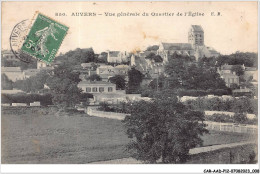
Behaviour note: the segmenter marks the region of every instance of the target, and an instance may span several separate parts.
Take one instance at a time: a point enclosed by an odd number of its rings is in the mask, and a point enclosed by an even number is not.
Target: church
[[[163,59],[164,63],[168,62],[169,60],[169,56],[175,53],[179,54],[180,55],[190,56],[194,56],[197,60],[202,57],[215,57],[219,56],[219,53],[214,49],[210,47],[205,46],[204,41],[204,32],[203,28],[199,25],[191,25],[191,26],[188,33],[188,43],[166,43],[164,42],[160,43],[159,48],[156,53],[161,56]]]

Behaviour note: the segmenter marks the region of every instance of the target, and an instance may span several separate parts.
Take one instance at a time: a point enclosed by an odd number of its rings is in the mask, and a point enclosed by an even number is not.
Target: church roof
[[[192,50],[192,45],[188,43],[162,43],[162,45],[165,51],[166,50]]]
[[[191,27],[192,27],[194,31],[203,32],[204,32],[204,31],[200,25],[191,25]]]

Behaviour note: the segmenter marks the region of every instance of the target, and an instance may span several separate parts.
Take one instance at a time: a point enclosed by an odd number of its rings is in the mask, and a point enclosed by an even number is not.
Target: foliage
[[[65,65],[59,66],[54,68],[53,72],[47,80],[47,84],[49,87],[51,91],[51,93],[53,97],[53,103],[59,107],[63,109],[67,108],[68,107],[75,107],[76,104],[80,102],[80,98],[82,90],[77,87],[77,85],[80,81],[79,74],[79,72],[75,72],[71,66],[67,64],[63,64]]]
[[[44,106],[48,105],[52,105],[52,98],[51,94],[48,93],[44,94],[25,94],[22,93],[18,94],[4,94],[0,95],[3,97],[1,99],[2,103],[10,103],[8,104],[15,103],[27,103],[27,104],[38,101]]]
[[[202,111],[206,110],[215,111],[225,111],[242,113],[246,113],[257,114],[257,103],[256,101],[246,97],[240,98],[235,98],[224,100],[217,97],[211,98],[204,98],[200,97],[194,100],[188,100],[183,103],[186,105],[187,105],[187,107],[193,110],[198,110]]]
[[[102,80],[100,76],[97,74],[92,74],[91,76],[87,77],[87,80],[94,81],[101,81]]]
[[[241,65],[233,65],[231,69],[231,71],[236,73],[236,75],[240,76],[244,75],[244,70]]]
[[[61,62],[61,64],[70,64],[71,66],[76,65],[80,65],[82,63],[97,62],[97,58],[96,57],[93,49],[92,48],[82,49],[78,48],[76,49],[68,52],[63,55],[58,56],[55,58],[54,63]]]
[[[166,78],[164,75],[160,75],[157,80],[157,78],[156,78],[151,81],[148,86],[152,89],[155,90],[159,89],[157,90],[163,90],[161,89],[165,88],[166,84],[164,83],[167,83]]]
[[[125,120],[123,121],[127,129],[127,133],[128,137],[134,140],[127,146],[131,153],[133,158],[150,163],[155,163],[161,158],[163,163],[184,163],[188,158],[190,149],[202,144],[202,140],[200,136],[208,131],[205,128],[205,124],[198,122],[204,120],[204,115],[202,112],[189,110],[182,104],[178,102],[176,97],[172,98],[158,99],[151,102],[142,101],[133,103],[131,107],[131,116],[126,116]]]
[[[101,53],[97,61],[99,63],[107,63],[107,59],[108,53],[106,52],[101,52]]]
[[[133,66],[131,69],[131,70],[128,71],[128,79],[129,79],[128,83],[127,92],[130,93],[136,93],[140,87],[141,81],[142,83],[143,75],[140,71],[136,70]]]
[[[217,69],[214,67],[209,67],[208,65],[200,64],[193,63],[191,59],[188,57],[179,57],[175,55],[171,58],[167,65],[166,63],[165,70],[166,74],[168,75],[167,82],[168,87],[173,89],[177,89],[179,88],[187,90],[193,89],[194,90],[206,90],[227,89],[227,88],[223,79],[221,79],[219,74],[217,73]],[[176,57],[175,59],[174,56]]]
[[[239,89],[239,85],[235,83],[231,83],[233,84],[230,84],[230,89],[234,90],[235,89]]]
[[[110,108],[109,104],[106,102],[100,102],[98,110],[108,112],[113,112],[116,111],[112,108]]]
[[[236,52],[236,53],[228,55],[222,55],[217,58],[217,64],[216,64],[219,68],[222,65],[226,64],[233,65],[243,65],[243,64],[248,67],[256,67],[258,66],[257,59],[258,61],[258,57],[257,53],[252,53],[248,52],[242,53],[244,52]]]
[[[126,81],[124,76],[120,75],[116,75],[110,78],[109,79],[110,82],[116,84],[116,89],[119,89],[124,90],[126,85]]]
[[[156,55],[155,53],[151,53],[144,58],[149,59],[155,62],[163,62],[163,58],[159,55]]]
[[[13,82],[5,75],[7,74],[2,73],[1,76],[1,83],[2,81],[1,86],[2,90],[12,90],[13,88]]]
[[[234,121],[234,122],[238,123],[242,123],[242,124],[247,122],[248,118],[247,120],[246,114],[240,113],[235,113],[234,117],[233,115]]]
[[[210,116],[206,116],[206,118],[205,116],[206,120],[217,122],[229,123],[228,122],[232,123],[233,122],[233,118],[228,115],[224,114],[214,114]]]
[[[155,45],[147,47],[147,49],[145,50],[150,51],[156,51],[160,48],[159,47],[158,45]]]

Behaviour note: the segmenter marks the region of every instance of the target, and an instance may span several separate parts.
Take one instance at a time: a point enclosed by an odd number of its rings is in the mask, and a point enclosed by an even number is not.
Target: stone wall
[[[257,147],[257,145],[253,143],[245,143],[245,144],[234,146],[233,147],[231,143],[229,147],[223,147],[205,152],[200,153],[192,154],[190,160],[186,163],[191,164],[233,164],[250,163],[250,157],[254,152],[256,156],[256,157],[253,161],[253,163],[256,163],[258,154]]]

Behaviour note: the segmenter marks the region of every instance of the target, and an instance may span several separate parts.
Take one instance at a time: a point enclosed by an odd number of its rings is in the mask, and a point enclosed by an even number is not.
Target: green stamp
[[[38,59],[48,64],[52,62],[68,30],[68,27],[55,21],[48,17],[40,13],[38,13],[38,14],[35,21],[30,30],[21,48],[21,50],[25,53]]]

